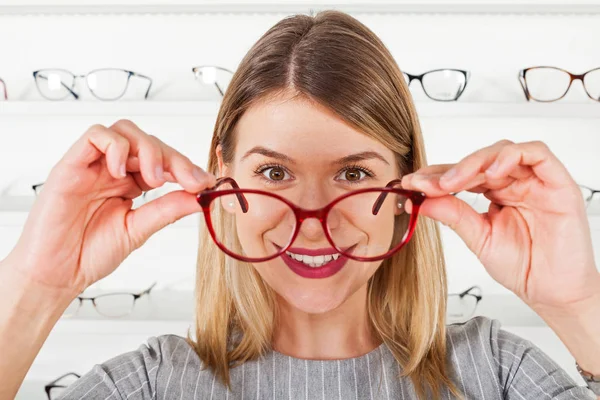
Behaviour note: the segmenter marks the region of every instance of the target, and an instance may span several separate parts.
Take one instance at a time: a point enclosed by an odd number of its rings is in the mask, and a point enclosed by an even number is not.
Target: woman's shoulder
[[[453,366],[454,380],[462,390],[475,395],[481,393],[476,397],[485,398],[484,393],[497,393],[499,398],[518,399],[541,398],[564,399],[568,398],[589,399],[596,399],[588,388],[578,386],[572,378],[558,364],[536,345],[529,340],[503,329],[499,320],[481,316],[476,316],[464,322],[449,324],[446,331],[448,354]]]
[[[149,338],[135,350],[121,354],[93,367],[89,372],[85,374],[68,388],[60,399],[78,399],[93,395],[94,398],[101,398],[114,399],[127,398],[150,399],[154,397],[158,388],[164,388],[174,384],[178,387],[191,380],[195,380],[201,367],[201,361],[187,340],[180,336],[169,334]]]

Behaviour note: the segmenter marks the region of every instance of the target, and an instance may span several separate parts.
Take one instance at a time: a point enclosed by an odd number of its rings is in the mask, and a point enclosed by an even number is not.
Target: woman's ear
[[[218,177],[221,177],[228,176],[228,169],[226,165],[225,165],[223,161],[222,151],[222,147],[219,143],[215,151],[218,163]]]

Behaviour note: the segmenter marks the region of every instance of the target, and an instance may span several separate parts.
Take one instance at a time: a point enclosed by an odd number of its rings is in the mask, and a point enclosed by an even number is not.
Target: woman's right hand
[[[130,121],[121,119],[109,128],[95,124],[73,145],[52,169],[30,212],[18,242],[7,258],[12,261],[8,264],[29,281],[67,293],[73,296],[115,270],[128,255],[143,244],[153,233],[183,217],[200,210],[194,194],[215,184],[215,177],[194,164],[186,157],[153,136],[147,134]],[[166,181],[177,182],[184,190],[173,191],[132,210],[133,199],[150,189],[163,185]]]

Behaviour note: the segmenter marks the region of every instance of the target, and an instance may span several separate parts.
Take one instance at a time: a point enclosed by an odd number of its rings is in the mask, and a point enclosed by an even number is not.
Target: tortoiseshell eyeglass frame
[[[518,75],[520,83],[527,101],[533,100],[539,102],[552,102],[557,101],[565,97],[569,90],[574,80],[581,80],[583,86],[586,93],[592,100],[600,102],[600,96],[596,99],[588,90],[585,83],[585,79],[586,75],[595,72],[600,73],[600,68],[595,68],[582,74],[574,74],[561,68],[546,66],[537,66],[520,70]],[[544,100],[538,99],[531,95],[530,91],[527,84],[527,72],[537,69],[551,69],[563,72],[570,77],[569,83],[563,94],[559,98],[548,100]]]
[[[207,227],[215,244],[226,254],[236,259],[247,262],[264,262],[278,257],[286,252],[291,246],[299,233],[302,222],[309,218],[315,218],[319,220],[328,241],[334,249],[346,257],[358,261],[368,262],[381,260],[389,257],[406,245],[412,236],[416,226],[419,210],[426,197],[425,193],[395,188],[394,186],[400,184],[401,180],[397,179],[390,181],[384,188],[364,188],[348,192],[338,197],[322,208],[313,210],[307,210],[296,205],[285,198],[274,193],[253,189],[242,189],[232,177],[223,177],[216,180],[216,185],[197,194],[196,198],[202,209]],[[295,229],[288,243],[275,254],[267,257],[257,258],[246,257],[235,253],[226,248],[217,238],[211,217],[211,203],[220,197],[234,194],[238,200],[243,214],[249,211],[249,205],[244,194],[259,194],[276,199],[286,204],[294,213],[296,220]],[[388,193],[401,195],[411,200],[412,206],[407,233],[396,246],[384,254],[376,257],[360,257],[347,252],[335,244],[329,232],[327,225],[328,214],[335,205],[347,198],[356,194],[382,191],[372,207],[373,216],[377,214]],[[216,190],[223,184],[230,184],[234,189]]]

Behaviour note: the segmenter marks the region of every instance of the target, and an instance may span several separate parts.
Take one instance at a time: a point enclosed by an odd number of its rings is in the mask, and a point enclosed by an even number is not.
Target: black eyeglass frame
[[[107,315],[99,311],[96,302],[96,300],[103,297],[119,295],[129,295],[133,297],[133,303],[131,309],[128,313],[123,315],[124,316],[129,315],[135,307],[136,301],[141,297],[150,293],[157,283],[158,282],[154,282],[146,289],[142,291],[136,293],[128,292],[117,292],[105,293],[95,296],[77,296],[76,299],[79,300],[79,303],[76,310],[74,311],[72,315],[76,314],[83,304],[84,301],[91,301],[94,307],[99,314],[107,317]],[[109,317],[115,317],[113,316],[108,316]]]
[[[410,86],[413,80],[419,81],[424,92],[429,98],[435,101],[448,102],[457,101],[461,97],[465,90],[468,84],[471,75],[470,71],[450,68],[443,68],[427,71],[419,75],[414,75],[406,72],[402,72],[408,79],[407,86]],[[461,73],[464,77],[465,80],[464,85],[453,99],[441,99],[433,97],[428,93],[423,82],[423,78],[428,74],[436,72],[441,72],[444,71],[452,71]]]
[[[93,96],[100,100],[107,101],[114,101],[123,97],[127,91],[131,77],[133,76],[148,80],[148,87],[144,96],[144,100],[148,98],[153,82],[151,78],[145,75],[133,71],[116,68],[99,68],[82,75],[76,75],[68,70],[60,68],[44,68],[33,72],[33,76],[36,83],[36,86],[40,95],[48,100],[55,101],[63,100],[72,95],[76,100],[81,96],[74,91],[76,80],[78,78],[83,78],[89,91],[91,92]],[[121,94],[116,97],[106,98],[98,96],[90,86],[87,81],[87,77],[91,74],[100,71],[121,71],[128,74],[126,83]],[[59,71],[64,72],[72,76],[73,79],[71,87],[70,87],[61,81],[61,85],[69,92],[66,95],[60,98],[55,98],[47,97],[39,87],[38,79],[48,79],[42,75],[44,71]]]
[[[68,376],[74,375],[77,379],[81,378],[82,377],[78,374],[73,372],[69,372],[59,377],[45,385],[44,387],[48,400],[53,400],[51,396],[51,390],[55,388],[65,388],[69,386],[59,385],[58,382]]]

